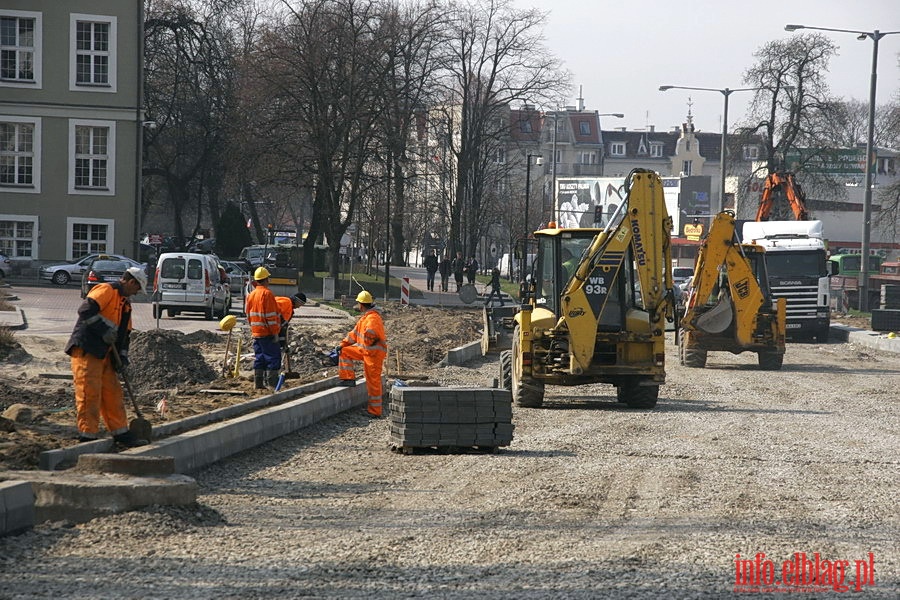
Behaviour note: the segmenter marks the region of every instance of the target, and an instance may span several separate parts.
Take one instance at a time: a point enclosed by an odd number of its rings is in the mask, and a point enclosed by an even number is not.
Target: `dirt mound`
[[[186,335],[180,332],[168,330],[151,330],[143,332],[136,331],[132,334],[129,354],[132,367],[128,369],[132,384],[137,391],[170,388],[187,384],[204,384],[215,380],[218,375],[209,365],[197,348],[187,345]],[[215,334],[211,334],[215,342],[219,339]]]

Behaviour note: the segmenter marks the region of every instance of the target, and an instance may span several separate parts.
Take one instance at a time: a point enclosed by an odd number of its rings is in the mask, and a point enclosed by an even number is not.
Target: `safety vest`
[[[81,347],[85,352],[100,358],[105,357],[110,347],[101,340],[110,327],[119,330],[117,345],[122,350],[128,350],[129,333],[132,328],[131,317],[132,307],[128,298],[120,293],[121,285],[117,283],[102,283],[93,287],[78,310],[78,319],[65,349],[68,355],[74,347]]]
[[[260,284],[246,297],[245,310],[250,328],[252,337],[257,338],[277,336],[280,330],[280,318],[276,301],[274,295],[268,287]]]
[[[360,346],[365,353],[387,353],[387,344],[383,321],[379,312],[375,309],[371,308],[361,315],[354,329],[349,332],[342,342],[343,346],[353,345]]]
[[[290,297],[276,296],[275,299],[279,315],[283,322],[286,323],[290,321],[294,314],[293,300]]]

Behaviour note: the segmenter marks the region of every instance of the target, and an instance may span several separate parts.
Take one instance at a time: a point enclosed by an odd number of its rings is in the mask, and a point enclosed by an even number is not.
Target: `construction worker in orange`
[[[147,276],[140,267],[130,267],[115,283],[101,283],[92,288],[77,311],[78,318],[64,351],[71,357],[75,396],[76,419],[80,443],[98,439],[100,417],[117,443],[130,447],[146,445],[149,441],[140,439],[130,431],[124,406],[123,390],[115,368],[117,362],[111,353],[118,353],[122,367],[128,366],[128,352],[130,340],[132,306],[129,297],[146,290]]]
[[[306,295],[302,291],[290,297],[276,296],[275,298],[279,314],[281,327],[278,335],[279,345],[282,351],[286,351],[288,326],[293,316],[296,309],[305,305],[307,301]]]
[[[269,286],[270,272],[264,267],[259,267],[254,271],[253,282],[254,290],[246,297],[245,310],[250,328],[255,356],[254,365],[254,381],[256,389],[276,388],[282,357],[278,337],[281,328],[279,311],[275,297]]]
[[[374,300],[370,292],[363,290],[356,298],[356,309],[362,313],[355,327],[343,339],[339,348],[339,372],[340,384],[351,387],[356,384],[353,361],[362,361],[368,394],[367,415],[371,417],[380,417],[382,413],[382,368],[387,352],[387,344],[383,321],[381,315],[374,305]]]

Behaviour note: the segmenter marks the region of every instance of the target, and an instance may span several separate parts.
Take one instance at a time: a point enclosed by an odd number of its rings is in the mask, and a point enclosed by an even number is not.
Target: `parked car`
[[[195,239],[190,242],[186,250],[187,252],[204,253],[214,253],[216,240],[213,238],[207,238],[205,239]]]
[[[250,284],[252,274],[244,264],[234,261],[221,261],[221,265],[225,270],[229,277],[232,298],[236,297],[243,298],[253,290]]]
[[[679,266],[677,267],[673,267],[673,282],[677,285],[682,284],[694,274],[694,267],[683,267]]]
[[[39,271],[39,279],[48,280],[58,285],[65,285],[73,280],[80,281],[84,272],[94,260],[102,256],[102,258],[128,261],[130,266],[137,266],[141,268],[146,268],[145,264],[133,260],[122,255],[94,253],[86,256],[76,261],[65,263],[58,263],[42,266]]]
[[[3,254],[0,254],[0,278],[4,278],[10,276],[12,272],[12,267],[11,262],[7,256]]]
[[[95,286],[101,283],[110,283],[118,281],[123,275],[127,269],[133,266],[141,266],[140,264],[136,265],[129,259],[115,259],[97,258],[85,270],[82,277],[81,288],[81,298],[86,297],[90,290]]]
[[[153,317],[160,318],[164,310],[169,317],[174,317],[183,312],[200,312],[209,320],[223,317],[229,313],[231,305],[231,297],[230,284],[227,273],[220,272],[219,260],[215,255],[183,252],[173,252],[160,254],[154,280]]]

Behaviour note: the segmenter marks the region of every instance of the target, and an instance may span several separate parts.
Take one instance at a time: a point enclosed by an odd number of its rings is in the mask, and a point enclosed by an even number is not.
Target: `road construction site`
[[[548,386],[543,409],[513,408],[514,440],[495,452],[442,449],[406,454],[392,451],[389,419],[367,420],[354,397],[361,387],[338,390],[324,402],[331,411],[278,437],[182,474],[195,495],[191,503],[153,506],[87,520],[58,518],[0,539],[0,597],[119,598],[419,597],[576,598],[726,597],[735,593],[737,555],[771,561],[779,568],[797,553],[850,563],[844,583],[854,590],[856,561],[873,558],[874,576],[859,583],[867,597],[896,598],[900,585],[896,496],[900,472],[897,401],[900,384],[900,355],[849,342],[788,343],[782,370],[759,372],[754,356],[711,353],[705,370],[679,367],[672,332],[667,334],[666,379],[653,410],[629,410],[616,402],[615,387],[599,384],[568,388]],[[388,374],[388,391],[397,378],[447,387],[491,388],[498,375],[497,355],[477,356],[457,366],[433,358],[463,344],[437,337],[454,323],[479,322],[478,310],[387,306],[388,332],[402,359]],[[201,333],[189,338],[212,370],[224,355],[222,335]],[[334,344],[353,321],[347,320],[317,328],[317,351]],[[837,594],[838,580],[822,578],[816,598]],[[140,392],[152,406],[154,389],[172,389],[172,383],[149,382]],[[34,374],[18,381],[7,370],[4,383],[26,391]],[[302,395],[304,399],[330,393],[328,388]],[[22,347],[53,347],[46,339]],[[139,448],[115,455],[139,457]],[[416,324],[401,330],[403,319]]]

